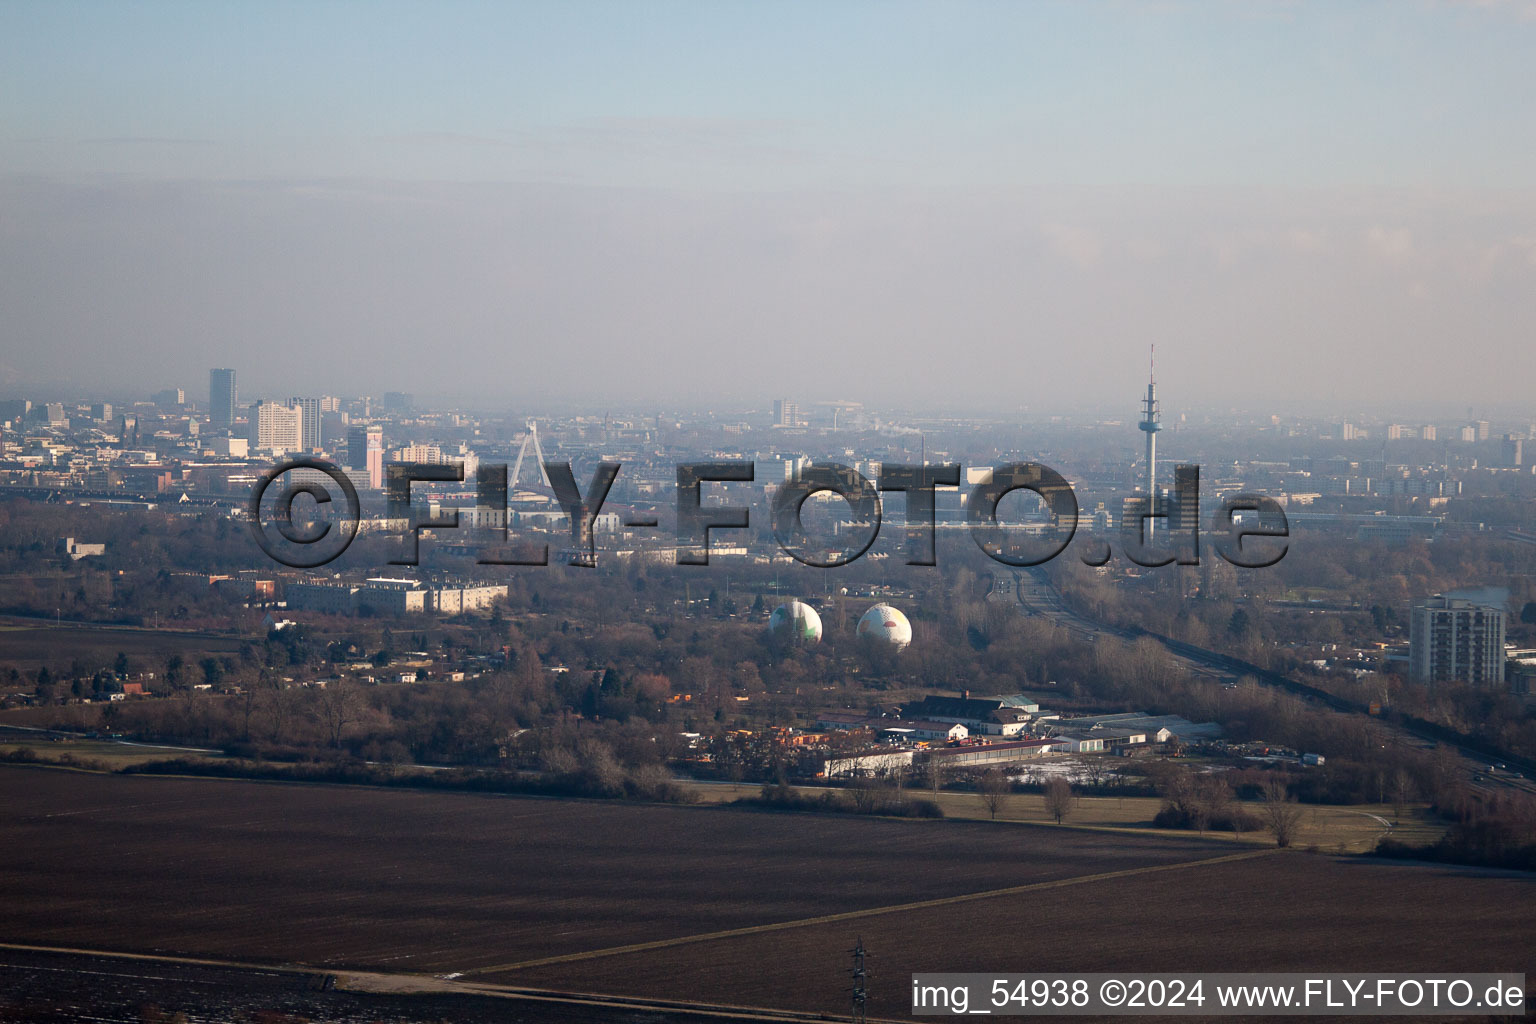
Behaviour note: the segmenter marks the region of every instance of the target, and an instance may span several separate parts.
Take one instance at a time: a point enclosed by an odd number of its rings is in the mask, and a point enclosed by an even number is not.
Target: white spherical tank
[[[887,642],[900,650],[909,645],[912,639],[912,628],[907,618],[901,611],[887,604],[878,604],[867,611],[859,621],[856,632],[859,637],[869,636]]]
[[[769,620],[769,630],[776,633],[787,628],[796,639],[811,642],[817,642],[822,638],[823,630],[821,619],[815,609],[798,600],[793,600],[774,609]]]

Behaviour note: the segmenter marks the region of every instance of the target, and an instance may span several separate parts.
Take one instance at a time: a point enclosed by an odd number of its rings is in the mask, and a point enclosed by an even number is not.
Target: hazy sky
[[[10,3],[0,8],[0,390],[35,397],[54,382],[97,391],[179,384],[204,399],[209,365],[236,366],[243,396],[407,390],[517,406],[590,396],[590,406],[766,403],[774,396],[994,409],[1134,405],[1149,342],[1158,343],[1161,386],[1169,406],[1273,405],[1278,409],[1419,404],[1536,408],[1536,4],[1528,3],[667,3]]]

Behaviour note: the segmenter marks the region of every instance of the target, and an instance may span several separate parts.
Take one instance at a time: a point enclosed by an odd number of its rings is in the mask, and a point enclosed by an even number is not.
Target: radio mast
[[[1146,434],[1146,483],[1149,502],[1148,511],[1155,515],[1157,511],[1156,468],[1156,435],[1160,428],[1160,414],[1155,385],[1155,344],[1151,346],[1149,381],[1143,405],[1142,418],[1137,427]],[[1146,524],[1146,540],[1150,543],[1154,528],[1155,519],[1147,519]]]

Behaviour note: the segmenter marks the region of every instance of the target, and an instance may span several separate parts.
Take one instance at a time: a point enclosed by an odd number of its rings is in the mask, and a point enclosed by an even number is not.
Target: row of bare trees
[[[1211,772],[1198,773],[1183,767],[1167,766],[1158,772],[1156,781],[1164,805],[1154,821],[1161,827],[1194,829],[1202,833],[1209,829],[1232,832],[1240,837],[1244,832],[1262,828],[1270,832],[1279,847],[1290,846],[1296,838],[1303,814],[1285,779],[1272,774],[1262,781],[1258,804],[1248,805],[1238,799],[1232,785],[1222,775]]]
[[[999,768],[992,768],[977,774],[975,781],[976,791],[990,818],[995,820],[1005,808],[1014,791],[1014,784],[1006,772]],[[1075,801],[1075,794],[1070,783],[1062,776],[1054,776],[1044,784],[1043,794],[1046,813],[1060,825],[1071,812]]]

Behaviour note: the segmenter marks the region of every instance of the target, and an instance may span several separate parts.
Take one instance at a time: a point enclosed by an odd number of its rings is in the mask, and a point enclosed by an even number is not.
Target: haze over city
[[[871,1024],[941,1015],[1525,1017],[1536,972],[1536,359],[1536,0],[927,0],[4,0],[0,29],[0,1022],[418,1024]]]
[[[584,409],[702,401],[755,407],[778,391],[923,409],[1054,412],[1112,408],[1144,378],[1146,345],[1159,345],[1167,396],[1193,409],[1525,413],[1528,368],[1536,258],[1536,152],[1530,147],[1536,22],[1522,3],[955,5],[288,5],[277,8],[7,4],[0,12],[0,301],[6,313],[0,388],[16,398],[49,388],[97,398],[117,387],[199,386],[207,365],[240,365],[248,393],[412,391],[425,398],[492,409],[538,403]]]

